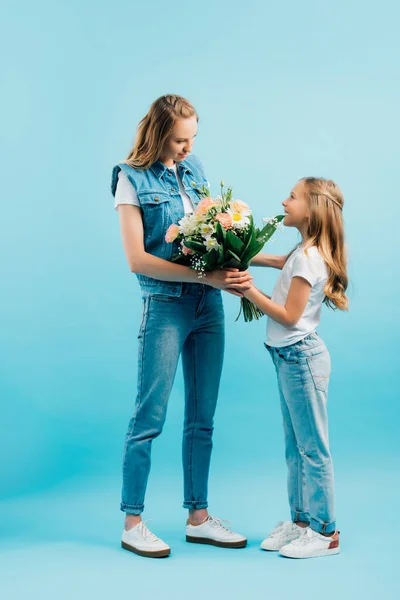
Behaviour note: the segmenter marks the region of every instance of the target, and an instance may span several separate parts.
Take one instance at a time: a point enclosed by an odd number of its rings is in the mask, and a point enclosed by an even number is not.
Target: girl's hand
[[[239,296],[246,297],[250,291],[250,293],[256,289],[256,288],[250,279],[239,286],[235,285],[231,287],[228,291],[232,293],[236,293],[236,295],[241,295]]]
[[[240,295],[247,289],[247,285],[252,279],[252,277],[248,271],[239,271],[238,269],[229,268],[225,269],[216,269],[206,274],[205,283],[217,289],[220,289],[224,291],[230,291],[231,288]]]

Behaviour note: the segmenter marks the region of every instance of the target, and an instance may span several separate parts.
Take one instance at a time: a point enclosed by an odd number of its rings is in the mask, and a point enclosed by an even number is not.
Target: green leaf
[[[219,253],[217,249],[213,248],[205,254],[202,257],[205,264],[205,266],[207,270],[211,270],[215,268],[216,267],[218,263]]]
[[[182,265],[189,266],[190,264],[190,258],[191,257],[180,254],[176,254],[171,258],[171,262],[177,263]]]
[[[225,258],[223,265],[223,267],[230,267],[240,269],[242,268],[242,264],[241,260],[235,253],[228,249],[226,253]]]
[[[254,229],[254,220],[252,215],[249,215],[249,218],[250,222],[247,228],[244,233],[243,241],[245,245],[247,245],[251,237],[253,229]]]
[[[220,245],[218,251],[218,265],[221,266],[224,262],[225,258],[224,253],[224,249],[222,245]]]
[[[269,240],[276,231],[276,228],[274,224],[267,223],[264,228],[263,228],[258,232],[257,237],[261,242],[261,238],[263,238],[265,243]],[[285,215],[278,215],[276,218],[277,223],[279,223],[283,220]]]
[[[196,241],[190,240],[185,240],[184,245],[188,248],[199,254],[205,254],[207,251],[206,247],[201,243]]]
[[[225,230],[217,220],[216,225],[216,229],[217,239],[220,244],[223,243],[225,243],[226,236],[226,232]]]
[[[233,233],[231,231],[227,231],[226,236],[227,247],[234,252],[239,256],[240,256],[243,251],[245,247],[245,245],[243,241]]]

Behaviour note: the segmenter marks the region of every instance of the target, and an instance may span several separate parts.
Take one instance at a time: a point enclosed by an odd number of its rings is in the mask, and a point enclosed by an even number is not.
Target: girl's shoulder
[[[319,281],[322,281],[326,279],[328,274],[327,270],[327,266],[317,247],[313,246],[306,248],[300,246],[294,251],[293,261],[291,265],[292,276],[300,275],[306,278],[313,285]]]

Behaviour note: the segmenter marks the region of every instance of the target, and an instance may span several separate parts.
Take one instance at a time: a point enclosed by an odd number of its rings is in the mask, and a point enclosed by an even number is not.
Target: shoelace
[[[269,537],[280,537],[284,532],[289,530],[291,527],[291,523],[289,522],[280,522],[270,533]]]
[[[230,535],[234,535],[234,534],[229,527],[231,525],[230,521],[225,520],[218,518],[216,518],[210,515],[208,520],[212,526],[223,530],[223,532],[228,534]],[[229,524],[229,526],[228,525],[224,525],[224,523]]]
[[[156,542],[160,541],[158,537],[156,536],[147,528],[146,523],[152,520],[150,519],[149,519],[145,521],[141,521],[139,525],[141,534],[143,538],[147,540],[152,542]]]
[[[310,527],[306,527],[301,533],[299,537],[292,542],[293,545],[299,546],[307,544],[312,538],[314,536]]]

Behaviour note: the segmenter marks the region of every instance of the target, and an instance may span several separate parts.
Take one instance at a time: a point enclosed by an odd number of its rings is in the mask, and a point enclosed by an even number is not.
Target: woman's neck
[[[161,157],[160,157],[159,161],[167,167],[172,167],[175,165],[175,161],[172,159]]]

